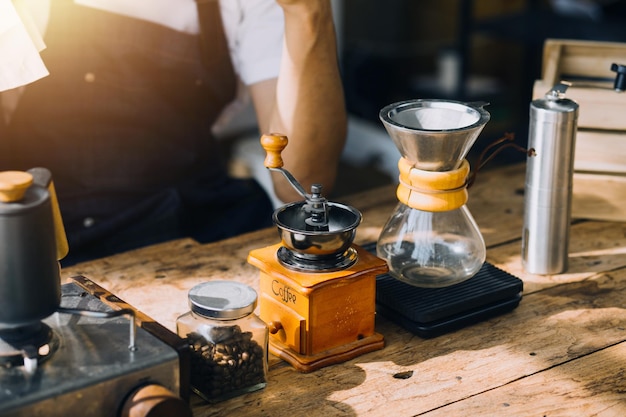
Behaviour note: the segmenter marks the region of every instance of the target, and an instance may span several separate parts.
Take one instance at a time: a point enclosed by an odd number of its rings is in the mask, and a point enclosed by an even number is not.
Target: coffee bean
[[[208,335],[210,340],[195,332],[187,334],[188,339],[191,350],[191,385],[199,394],[208,400],[239,391],[258,384],[265,383],[264,348],[255,341],[251,332],[242,332],[239,326],[212,328]]]

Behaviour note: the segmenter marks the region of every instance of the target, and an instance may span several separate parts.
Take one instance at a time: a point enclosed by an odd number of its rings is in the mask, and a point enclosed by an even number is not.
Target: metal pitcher
[[[0,172],[0,330],[24,326],[39,321],[55,312],[60,303],[60,267],[58,260],[64,257],[68,251],[67,242],[50,172],[44,168],[34,168],[28,171],[8,171]]]

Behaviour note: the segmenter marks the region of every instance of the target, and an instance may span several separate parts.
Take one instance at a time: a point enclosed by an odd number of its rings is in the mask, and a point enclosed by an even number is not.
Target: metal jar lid
[[[193,312],[208,318],[222,319],[235,319],[243,317],[253,312],[256,307],[257,301],[257,294],[255,290],[249,286],[242,283],[231,281],[211,281],[199,284],[190,289],[188,294],[189,306]]]

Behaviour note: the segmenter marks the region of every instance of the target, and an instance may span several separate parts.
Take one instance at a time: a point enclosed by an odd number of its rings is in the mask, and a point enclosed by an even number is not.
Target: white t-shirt
[[[279,69],[284,27],[282,10],[274,0],[219,0],[222,17],[234,67],[244,84],[248,85],[260,81],[277,77]],[[73,0],[78,4],[157,23],[182,32],[193,34],[199,33],[196,0]],[[45,33],[49,9],[49,0],[21,0],[32,12],[33,17],[40,29],[41,33]]]

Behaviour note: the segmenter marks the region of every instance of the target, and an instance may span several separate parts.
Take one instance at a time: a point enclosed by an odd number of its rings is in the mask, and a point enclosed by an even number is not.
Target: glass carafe
[[[444,287],[459,283],[472,277],[481,269],[486,257],[485,243],[477,225],[466,205],[468,197],[466,184],[470,169],[466,155],[489,119],[489,113],[483,109],[484,103],[463,103],[446,100],[412,100],[389,105],[381,110],[380,117],[387,131],[402,154],[399,162],[400,180],[397,192],[399,203],[382,230],[377,243],[377,255],[387,261],[391,275],[404,282],[418,287]]]

